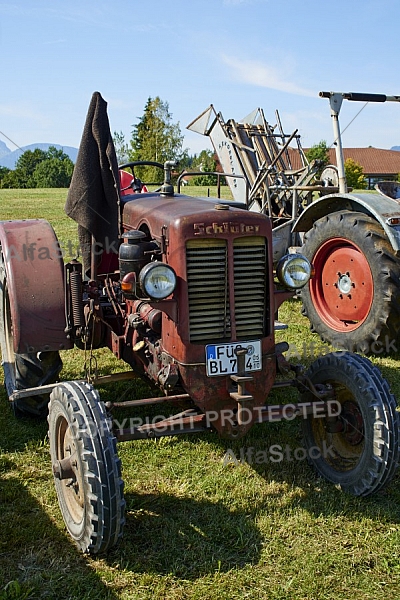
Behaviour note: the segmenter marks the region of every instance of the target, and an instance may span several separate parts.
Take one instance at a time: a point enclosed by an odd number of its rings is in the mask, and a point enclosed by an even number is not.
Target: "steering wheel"
[[[135,193],[147,192],[148,190],[146,186],[135,174],[134,170],[136,166],[152,166],[160,168],[162,170],[164,170],[164,165],[158,162],[152,161],[133,161],[118,166],[120,173],[121,193],[128,191],[132,191]],[[130,174],[125,171],[125,169],[130,169],[132,173],[132,177],[129,181]],[[159,191],[160,187],[158,189],[154,191]]]

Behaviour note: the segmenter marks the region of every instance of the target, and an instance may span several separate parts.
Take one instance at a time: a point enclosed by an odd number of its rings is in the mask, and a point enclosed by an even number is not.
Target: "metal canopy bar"
[[[380,103],[388,101],[396,102],[400,102],[400,95],[386,95],[382,94],[362,93],[349,92],[349,93],[328,92],[319,92],[319,96],[325,98],[330,98],[335,95],[341,95],[343,99],[351,101],[371,102]]]

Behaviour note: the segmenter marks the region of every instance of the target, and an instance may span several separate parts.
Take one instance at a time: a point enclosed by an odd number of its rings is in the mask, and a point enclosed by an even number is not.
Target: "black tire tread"
[[[59,353],[54,351],[44,353],[40,353],[40,359],[37,353],[27,354],[15,354],[15,390],[21,390],[33,387],[37,387],[56,382],[63,366]],[[14,414],[22,416],[30,415],[45,419],[48,413],[49,395],[38,395],[36,396],[19,398],[14,401]]]
[[[366,447],[372,446],[373,450],[367,458],[365,467],[360,478],[349,481],[348,472],[344,473],[343,482],[339,484],[346,491],[357,496],[365,496],[375,493],[385,487],[392,479],[398,467],[400,452],[400,418],[395,397],[391,392],[388,384],[379,371],[367,358],[347,352],[330,353],[319,358],[312,364],[307,373],[308,377],[314,382],[322,383],[321,375],[329,369],[346,376],[358,386],[360,393],[359,399],[363,402],[364,409],[374,415],[374,429],[373,433],[376,439],[366,438]],[[333,478],[329,477],[323,467],[323,463],[319,459],[311,462],[319,474],[337,484],[340,476]],[[313,445],[313,440],[309,422],[303,420],[303,434],[306,445]]]
[[[386,431],[386,436],[390,441],[387,447],[387,452],[386,459],[382,462],[382,466],[386,465],[379,484],[379,489],[381,489],[389,483],[397,470],[400,458],[400,414],[397,409],[397,402],[395,397],[391,392],[388,382],[382,375],[379,369],[372,364],[369,360],[364,357],[357,354],[351,354],[351,358],[363,368],[366,370],[373,380],[375,387],[376,398],[382,400],[382,407],[376,399],[374,405],[380,412],[380,416],[382,424]]]
[[[74,540],[81,550],[93,554],[101,554],[115,546],[123,535],[125,504],[123,496],[123,482],[121,476],[121,463],[117,453],[116,437],[112,434],[104,404],[100,401],[97,391],[86,382],[64,382],[53,390],[50,397],[49,414],[49,426],[51,423],[53,404],[59,403],[63,404],[70,420],[70,425],[81,449],[81,456],[85,471],[85,505],[87,516],[84,528],[79,537]],[[68,515],[60,493],[60,485],[56,478],[56,486],[62,513],[68,529]],[[51,438],[51,425],[49,434],[52,457],[55,453],[54,442]]]

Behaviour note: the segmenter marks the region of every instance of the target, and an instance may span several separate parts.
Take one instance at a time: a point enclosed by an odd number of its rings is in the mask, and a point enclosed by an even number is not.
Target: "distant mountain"
[[[393,146],[391,149],[391,150],[400,151],[400,146]]]
[[[28,145],[14,151],[10,151],[7,147],[5,143],[0,141],[0,166],[6,167],[10,169],[15,169],[15,165],[19,158],[25,151],[39,149],[46,151],[52,146],[59,150],[61,150],[70,157],[71,161],[75,163],[77,158],[78,149],[74,147],[64,146],[48,143],[40,143]]]
[[[11,153],[11,151],[6,145],[4,142],[0,141],[0,158],[7,155]]]

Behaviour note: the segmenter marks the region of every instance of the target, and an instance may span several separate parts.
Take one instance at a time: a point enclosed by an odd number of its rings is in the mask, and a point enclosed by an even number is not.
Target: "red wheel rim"
[[[367,260],[359,248],[344,238],[335,238],[326,241],[318,250],[313,260],[315,275],[310,282],[310,293],[313,304],[321,319],[332,329],[339,332],[349,332],[355,330],[364,322],[368,315],[373,301],[374,289],[372,274]]]

